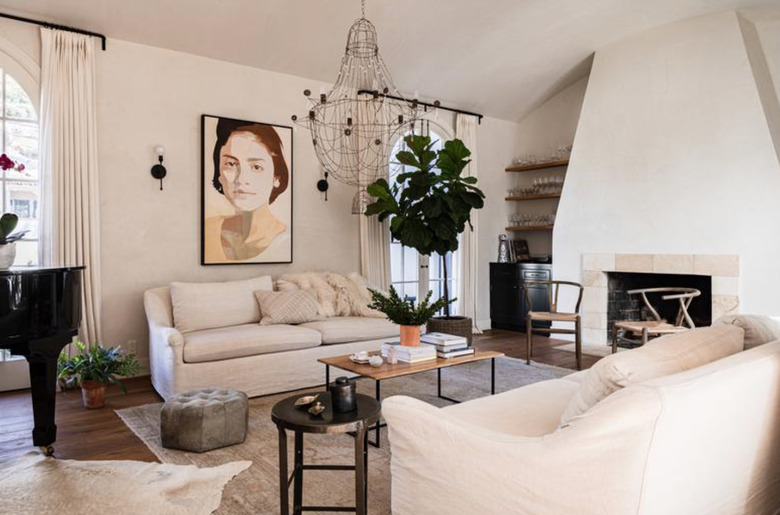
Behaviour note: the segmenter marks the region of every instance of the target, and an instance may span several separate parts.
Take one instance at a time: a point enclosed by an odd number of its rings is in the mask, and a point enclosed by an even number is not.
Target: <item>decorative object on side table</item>
[[[248,398],[246,394],[235,390],[219,388],[210,388],[190,391],[179,394],[163,404],[160,416],[160,426],[161,442],[163,447],[201,453],[215,449],[242,443],[246,440],[248,420]]]
[[[294,513],[305,511],[353,511],[360,515],[367,515],[368,443],[368,427],[379,421],[381,410],[380,402],[365,395],[355,393],[356,409],[345,413],[334,412],[329,395],[322,397],[323,410],[317,417],[295,407],[296,396],[285,399],[274,405],[271,412],[272,421],[277,425],[279,436],[279,481],[281,514],[289,515],[289,486],[293,485],[293,501]],[[355,492],[356,504],[353,508],[343,507],[303,506],[303,473],[305,469],[328,470],[355,470]],[[303,439],[305,433],[326,434],[355,433],[355,457],[354,466],[336,465],[304,465]],[[288,477],[287,429],[295,433],[295,446],[293,476]]]
[[[351,412],[357,409],[356,392],[356,383],[343,376],[336,378],[333,384],[328,386],[331,396],[333,408],[334,412],[343,413]]]
[[[516,239],[511,242],[514,254],[514,258],[513,262],[523,262],[532,260],[530,254],[527,240],[523,239]]]
[[[465,230],[467,225],[471,228],[471,210],[483,208],[485,195],[477,186],[477,178],[461,175],[470,162],[471,151],[458,139],[447,141],[438,152],[432,150],[434,144],[429,136],[409,135],[404,140],[408,149],[397,153],[395,158],[413,171],[398,174],[392,187],[385,179],[380,179],[369,186],[367,192],[377,199],[365,211],[366,216],[377,216],[380,222],[391,217],[391,235],[403,245],[413,248],[423,255],[437,254],[442,257],[444,316],[431,319],[427,330],[461,335],[471,339],[473,322],[466,317],[451,315],[449,307],[450,300],[447,259],[447,254],[456,251],[459,246],[459,235]]]
[[[63,387],[71,387],[80,386],[82,390],[82,401],[85,408],[90,409],[102,408],[105,404],[105,396],[107,385],[112,384],[119,386],[125,394],[126,387],[119,377],[134,376],[140,372],[141,366],[133,354],[126,354],[119,346],[107,348],[102,347],[95,343],[89,347],[81,341],[74,342],[79,352],[70,359],[63,351],[58,360],[58,379]]]
[[[441,298],[432,303],[430,301],[433,292],[429,291],[424,300],[415,305],[413,300],[399,296],[395,287],[391,285],[388,296],[369,288],[372,296],[372,303],[369,307],[385,313],[390,321],[401,326],[400,330],[401,346],[420,346],[420,326],[428,323],[439,310],[446,307],[456,299],[449,301]]]

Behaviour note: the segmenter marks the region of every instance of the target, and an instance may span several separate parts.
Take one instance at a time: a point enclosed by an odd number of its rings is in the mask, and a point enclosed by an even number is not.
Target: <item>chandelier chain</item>
[[[362,17],[365,18],[365,0],[361,0],[361,3]]]

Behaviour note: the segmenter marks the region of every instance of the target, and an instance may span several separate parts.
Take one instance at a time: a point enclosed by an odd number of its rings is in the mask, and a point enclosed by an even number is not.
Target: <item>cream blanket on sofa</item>
[[[310,273],[287,274],[280,277],[276,282],[276,289],[280,291],[286,291],[298,289],[307,290],[314,294],[318,301],[320,314],[325,317],[354,316],[377,318],[385,318],[384,314],[368,307],[371,302],[371,297],[366,280],[356,272],[346,276],[334,273],[324,273],[308,272]]]

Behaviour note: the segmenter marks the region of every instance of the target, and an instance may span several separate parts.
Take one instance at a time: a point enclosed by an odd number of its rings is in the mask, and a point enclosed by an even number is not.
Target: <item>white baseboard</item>
[[[491,329],[491,320],[489,319],[483,319],[481,320],[477,320],[476,325],[478,329],[482,331],[489,330]]]

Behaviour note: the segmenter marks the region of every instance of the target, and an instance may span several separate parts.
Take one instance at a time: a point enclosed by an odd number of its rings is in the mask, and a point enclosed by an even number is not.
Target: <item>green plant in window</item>
[[[471,210],[483,208],[485,195],[476,185],[478,180],[474,177],[463,176],[463,171],[470,162],[471,151],[458,139],[447,141],[438,152],[432,149],[433,145],[430,136],[408,135],[404,140],[409,150],[398,152],[395,157],[401,164],[410,167],[412,171],[398,174],[392,186],[386,179],[379,179],[366,189],[376,199],[365,211],[365,216],[377,216],[380,222],[390,218],[390,230],[393,237],[403,245],[417,250],[420,254],[429,256],[434,253],[443,256],[458,249],[459,237],[468,224],[471,229]],[[455,299],[450,300],[446,259],[443,259],[445,317],[450,318],[449,304]]]
[[[13,232],[18,223],[18,216],[13,213],[5,213],[0,218],[0,245],[4,245],[12,243],[20,239],[28,232],[27,230],[15,232]]]

